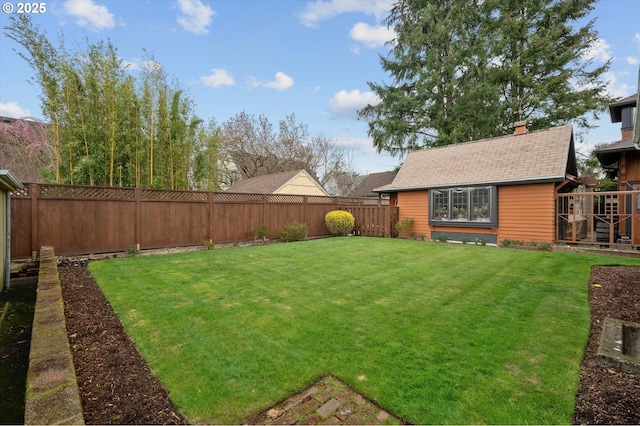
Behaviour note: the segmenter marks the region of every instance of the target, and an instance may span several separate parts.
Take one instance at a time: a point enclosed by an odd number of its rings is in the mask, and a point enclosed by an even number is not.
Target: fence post
[[[142,188],[136,187],[134,191],[135,197],[135,243],[138,249],[142,249],[142,236],[141,227],[142,215],[141,208]]]
[[[214,230],[215,230],[214,221],[214,192],[210,191],[208,192],[209,212],[209,229],[208,236],[211,241],[215,241]]]
[[[267,194],[262,194],[262,215],[261,213],[262,219],[262,224],[260,225],[267,226]],[[269,233],[270,232],[269,228],[267,228],[267,232]],[[271,234],[274,235],[275,237],[275,234]],[[273,232],[273,230],[270,231]]]
[[[32,254],[32,257],[35,261],[36,256],[39,251],[38,246],[39,237],[38,232],[38,209],[39,187],[39,183],[30,183],[29,192],[31,196],[31,243],[30,250]]]

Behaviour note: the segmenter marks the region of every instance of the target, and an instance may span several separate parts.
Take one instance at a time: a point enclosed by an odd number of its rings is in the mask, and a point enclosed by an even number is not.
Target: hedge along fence
[[[267,238],[275,238],[287,223],[295,221],[307,224],[309,236],[330,235],[323,220],[327,212],[338,209],[349,210],[356,218],[356,227],[362,235],[390,237],[398,210],[377,199],[266,194],[243,194],[219,192],[159,190],[155,189],[36,184],[31,183],[12,194],[11,213],[11,253],[13,259],[28,258],[43,245],[54,246],[57,254],[63,256],[125,251],[132,244],[144,249],[203,245],[204,241],[212,240],[217,243],[253,240],[252,228],[258,225],[266,225],[268,232]]]

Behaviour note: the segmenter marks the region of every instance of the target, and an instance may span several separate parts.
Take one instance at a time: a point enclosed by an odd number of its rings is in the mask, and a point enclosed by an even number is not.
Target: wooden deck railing
[[[639,247],[640,243],[640,205],[638,204],[640,191],[613,191],[605,192],[569,193],[557,195],[557,224],[556,241],[561,243],[612,246]]]

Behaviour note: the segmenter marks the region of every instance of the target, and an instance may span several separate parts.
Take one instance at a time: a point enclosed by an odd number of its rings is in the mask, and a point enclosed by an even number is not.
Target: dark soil
[[[165,388],[153,374],[124,329],[119,319],[91,276],[84,263],[74,263],[59,267],[60,278],[65,306],[66,324],[73,356],[84,413],[85,424],[188,424],[186,418],[173,405]]]
[[[67,319],[67,326],[87,424],[184,424],[188,421],[173,405],[166,390],[153,374],[124,330],[119,320],[90,275],[84,263],[70,263],[59,267]],[[601,367],[597,362],[596,357],[602,323],[606,316],[640,323],[640,268],[630,267],[601,266],[592,268],[589,286],[589,301],[591,308],[591,331],[581,367],[581,375],[573,421],[578,424],[640,424],[640,376]]]
[[[600,366],[596,357],[604,318],[607,317],[640,323],[640,268],[636,267],[608,266],[592,267],[589,285],[589,299],[591,311],[591,325],[589,338],[581,366],[580,386],[576,398],[576,406],[572,420],[577,424],[640,424],[640,375],[622,372]]]

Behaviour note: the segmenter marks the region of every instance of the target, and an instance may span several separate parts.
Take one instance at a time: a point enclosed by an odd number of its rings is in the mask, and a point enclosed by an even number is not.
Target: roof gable
[[[392,183],[395,177],[394,173],[386,171],[386,172],[373,173],[368,175],[351,191],[350,196],[367,196],[376,195],[373,189]]]
[[[572,126],[568,125],[544,130],[534,131],[519,135],[511,135],[415,151],[409,154],[391,185],[385,187],[384,192],[421,189],[437,187],[479,185],[486,184],[509,184],[548,181],[563,181],[567,173],[573,175],[577,174],[573,141]]]
[[[325,195],[328,195],[322,186],[302,168],[301,170],[288,171],[251,178],[242,179],[228,188],[225,192],[242,193],[271,194],[278,193],[283,187],[301,177],[305,177],[317,187],[317,189]]]

